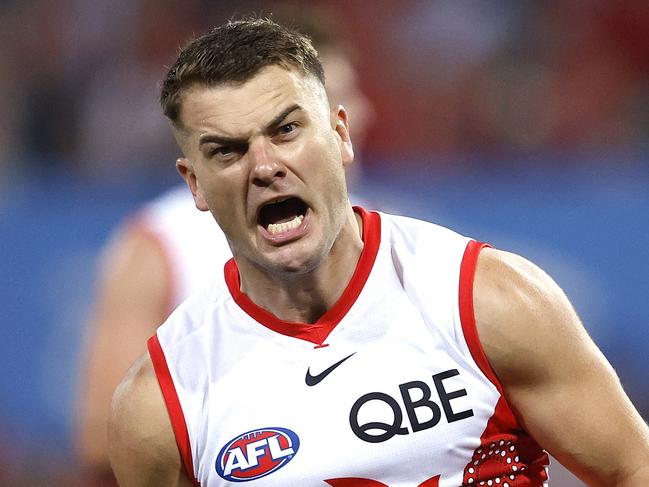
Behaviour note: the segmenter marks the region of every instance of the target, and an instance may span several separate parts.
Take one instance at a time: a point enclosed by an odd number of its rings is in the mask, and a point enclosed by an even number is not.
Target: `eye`
[[[292,133],[296,130],[298,126],[296,122],[290,122],[292,123],[285,124],[279,127],[278,130],[278,134],[283,135],[288,135]]]
[[[211,149],[206,154],[208,158],[228,162],[232,161],[236,159],[246,152],[246,148],[242,146],[230,145],[226,145],[222,146],[218,146]]]
[[[234,152],[234,148],[230,146],[222,146],[216,148],[209,152],[211,157],[217,156],[222,157],[226,157],[233,154]]]

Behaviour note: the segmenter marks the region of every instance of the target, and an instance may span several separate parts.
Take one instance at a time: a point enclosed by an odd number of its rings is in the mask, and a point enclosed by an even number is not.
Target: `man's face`
[[[189,185],[199,209],[209,209],[226,235],[240,267],[250,264],[270,274],[308,272],[318,266],[329,253],[344,223],[348,206],[344,169],[353,159],[345,109],[330,110],[322,87],[315,78],[276,66],[269,66],[244,84],[209,87],[194,85],[183,94],[181,120],[184,127],[176,134],[187,158],[178,161],[178,169]]]

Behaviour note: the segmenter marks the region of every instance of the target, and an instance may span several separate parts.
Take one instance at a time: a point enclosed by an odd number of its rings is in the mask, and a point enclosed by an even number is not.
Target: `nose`
[[[286,176],[286,168],[277,156],[270,142],[264,139],[253,141],[250,146],[248,153],[252,164],[250,177],[254,186],[265,187],[270,186],[274,182]]]

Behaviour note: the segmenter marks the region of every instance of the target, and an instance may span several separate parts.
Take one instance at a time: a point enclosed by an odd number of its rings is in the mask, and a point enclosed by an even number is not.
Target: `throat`
[[[349,216],[333,243],[322,259],[318,258],[299,270],[295,267],[283,266],[265,266],[255,261],[237,257],[240,280],[240,290],[257,306],[269,312],[282,321],[308,324],[317,322],[326,313],[337,304],[350,285],[363,250],[362,229],[350,207]],[[267,233],[280,236],[289,235],[302,225],[303,216],[297,214],[285,221],[268,223]],[[288,247],[285,252],[289,253],[294,250]]]
[[[345,290],[347,281],[341,288],[333,288],[331,279],[308,274],[300,276],[293,275],[290,279],[280,282],[276,280],[268,281],[255,280],[252,289],[242,277],[241,286],[241,291],[245,294],[258,306],[269,312],[282,321],[295,323],[312,324],[317,322],[336,302]]]

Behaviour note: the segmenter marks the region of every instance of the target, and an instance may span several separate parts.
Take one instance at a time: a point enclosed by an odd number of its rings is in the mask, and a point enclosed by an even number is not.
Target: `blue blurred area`
[[[649,235],[649,164],[640,160],[620,170],[614,164],[539,172],[524,166],[506,170],[464,170],[451,176],[437,174],[431,165],[392,166],[385,164],[370,165],[364,179],[363,194],[382,208],[398,208],[401,213],[436,222],[506,250],[516,251],[536,262],[557,279],[572,300],[590,332],[617,369],[627,389],[646,418],[649,414],[649,394],[645,383],[649,368],[649,335],[647,301],[649,294],[649,251],[646,246]],[[0,201],[0,269],[3,304],[0,311],[2,373],[0,377],[0,433],[26,447],[56,445],[60,452],[69,449],[80,354],[99,252],[110,232],[126,214],[163,189],[163,181],[138,179],[121,185],[92,183],[67,174],[54,173],[38,179],[27,178],[20,185],[3,189]]]
[[[0,257],[0,292],[3,297],[3,305],[0,309],[0,328],[3,338],[0,342],[0,354],[3,372],[0,376],[0,431],[23,444],[45,448],[51,445],[68,448],[72,424],[73,406],[84,325],[91,300],[98,254],[110,232],[127,213],[162,189],[162,184],[137,182],[118,185],[103,185],[53,171],[45,176],[23,180],[10,188],[3,188],[0,203],[0,239],[2,246]]]

